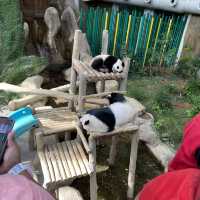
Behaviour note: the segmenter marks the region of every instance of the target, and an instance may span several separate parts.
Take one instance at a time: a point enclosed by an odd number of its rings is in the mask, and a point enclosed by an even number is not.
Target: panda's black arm
[[[200,147],[198,147],[195,152],[195,160],[196,158],[198,168],[200,168]]]
[[[100,70],[98,69],[103,67],[103,62],[102,58],[96,58],[98,59],[94,59],[91,64],[91,67],[96,70],[98,71]]]

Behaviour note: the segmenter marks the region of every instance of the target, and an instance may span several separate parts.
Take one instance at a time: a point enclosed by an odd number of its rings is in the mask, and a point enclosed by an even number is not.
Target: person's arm
[[[9,172],[14,167],[18,164],[21,163],[20,149],[17,144],[14,140],[14,133],[9,133],[8,136],[8,141],[6,150],[4,156],[2,165],[0,165],[0,174],[5,174]],[[18,174],[26,177],[31,180],[33,180],[32,176],[30,174],[27,170],[24,170]]]

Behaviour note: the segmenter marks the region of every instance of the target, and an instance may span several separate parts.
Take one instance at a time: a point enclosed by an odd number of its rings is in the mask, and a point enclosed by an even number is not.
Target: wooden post
[[[119,90],[126,90],[127,86],[128,75],[130,64],[130,57],[129,59],[128,57],[124,59],[125,66],[124,71],[125,72],[123,72],[125,76],[119,83]]]
[[[136,166],[137,154],[139,138],[139,133],[137,130],[136,132],[132,134],[131,149],[130,156],[129,169],[128,178],[128,182],[127,199],[129,200],[133,200],[134,191],[135,177]]]
[[[91,135],[90,134],[89,141],[89,147],[91,152],[89,154],[89,161],[90,167],[92,171],[92,173],[90,175],[90,200],[97,200],[97,185],[96,168],[96,143],[95,138]]]
[[[102,41],[102,45],[101,54],[107,54],[108,52],[107,53],[108,49],[108,31],[107,30],[103,30]],[[100,86],[100,93],[105,91],[105,80],[102,80]]]
[[[110,149],[109,158],[108,160],[109,166],[113,166],[115,162],[115,158],[117,153],[117,145],[119,138],[118,136],[113,136],[112,139],[112,144]]]
[[[99,88],[100,93],[104,92],[105,90],[105,80],[102,80],[100,83],[100,90]]]
[[[74,95],[76,92],[76,88],[77,74],[73,66],[74,65],[73,60],[76,59],[78,60],[79,59],[80,51],[79,53],[79,48],[81,37],[82,32],[80,30],[76,30],[75,32],[74,39],[73,49],[72,56],[72,60],[71,75],[70,86],[71,88],[69,92],[70,92],[70,94]],[[70,101],[69,108],[73,108],[73,102],[71,102]]]
[[[108,48],[108,31],[107,30],[103,30],[102,41],[102,45],[101,54],[107,54]]]
[[[86,89],[87,81],[85,76],[82,72],[79,77],[80,77],[79,87],[79,91],[78,104],[78,110],[79,112],[83,112],[84,102],[84,98],[82,97],[86,95]]]
[[[9,109],[12,110],[16,110],[16,109],[27,105],[30,104],[36,103],[38,101],[45,99],[45,96],[37,95],[30,95],[23,97],[23,98],[11,100],[8,104]],[[58,91],[62,91],[64,92],[69,90],[70,86],[70,84],[68,84],[66,85],[61,86],[54,88],[53,88],[49,90]]]

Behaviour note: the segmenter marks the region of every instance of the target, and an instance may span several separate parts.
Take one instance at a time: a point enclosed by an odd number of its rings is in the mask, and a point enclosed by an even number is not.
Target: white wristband
[[[19,163],[17,164],[8,171],[8,174],[13,175],[17,175],[26,170],[27,170],[27,171],[32,177],[32,173],[31,166],[29,164]]]

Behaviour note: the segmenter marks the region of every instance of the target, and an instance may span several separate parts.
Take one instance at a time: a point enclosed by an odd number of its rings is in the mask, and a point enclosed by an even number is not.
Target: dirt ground
[[[106,171],[99,173],[97,177],[98,185],[98,200],[126,200],[127,182],[128,172],[129,160],[130,144],[128,138],[123,138],[119,144],[118,153],[115,166],[111,168]],[[158,175],[164,171],[158,162],[155,159],[148,151],[148,150],[144,144],[140,142],[138,152],[137,167],[136,171],[135,190],[135,196],[143,185],[154,177]],[[74,181],[73,185],[80,190],[85,200],[89,199],[89,180],[86,176],[86,178]],[[106,158],[108,157],[109,147],[109,142],[106,142],[105,146],[97,148],[97,162],[102,165],[106,165]]]

